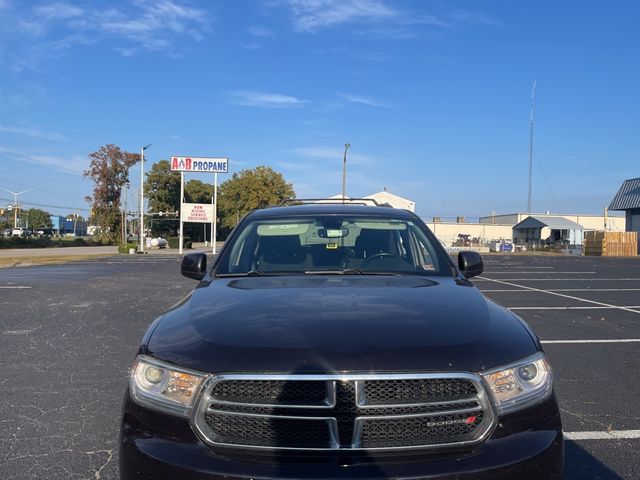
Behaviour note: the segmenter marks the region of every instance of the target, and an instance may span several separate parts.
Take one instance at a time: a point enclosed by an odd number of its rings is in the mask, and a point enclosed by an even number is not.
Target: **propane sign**
[[[182,222],[207,223],[212,223],[214,217],[212,204],[204,204],[182,203],[181,214],[181,218]]]
[[[228,159],[220,157],[171,157],[171,171],[193,172],[228,173]]]

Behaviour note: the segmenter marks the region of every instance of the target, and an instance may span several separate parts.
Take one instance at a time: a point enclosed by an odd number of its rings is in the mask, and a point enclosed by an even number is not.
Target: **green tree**
[[[140,161],[140,155],[122,150],[119,146],[112,144],[102,146],[99,150],[89,154],[90,164],[88,169],[84,173],[84,177],[90,177],[94,183],[93,195],[86,198],[92,205],[92,217],[99,229],[98,236],[102,239],[114,242],[118,240],[120,236],[121,219],[120,203],[122,188],[127,183],[129,168]]]
[[[81,215],[74,212],[73,213],[69,213],[69,214],[65,216],[65,220],[70,221],[84,222],[85,220],[85,218]]]
[[[163,212],[163,217],[155,216],[150,224],[153,236],[159,236],[176,235],[179,223],[177,218],[167,218],[164,213],[169,212],[175,212],[179,211],[180,205],[180,172],[170,170],[170,162],[166,160],[162,160],[153,164],[150,171],[146,173],[145,191],[149,204],[149,210],[155,214]]]
[[[285,180],[281,174],[266,166],[259,166],[253,169],[247,169],[233,174],[231,178],[221,184],[218,194],[218,213],[221,217],[221,225],[226,232],[235,226],[238,218],[255,209],[279,204],[285,199],[295,197],[293,186]]]
[[[146,173],[145,191],[149,204],[149,210],[152,212],[173,212],[178,211],[180,202],[180,173],[176,171],[171,171],[169,161],[162,160],[157,163],[153,164],[150,171]]]
[[[43,210],[36,208],[31,208],[24,213],[28,216],[28,223],[31,230],[45,229],[49,229],[52,227],[52,223],[51,218],[49,213]]]
[[[211,204],[213,193],[213,185],[194,179],[185,183],[185,200],[189,203],[202,203]]]

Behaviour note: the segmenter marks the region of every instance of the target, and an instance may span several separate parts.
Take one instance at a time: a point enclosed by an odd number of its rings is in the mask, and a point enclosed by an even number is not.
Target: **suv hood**
[[[539,348],[531,333],[515,315],[484,298],[470,282],[449,277],[309,275],[295,276],[220,278],[204,281],[182,302],[167,313],[157,324],[144,350],[155,357],[187,368],[214,373],[265,372],[281,373],[451,371],[479,371],[518,360],[536,352]]]

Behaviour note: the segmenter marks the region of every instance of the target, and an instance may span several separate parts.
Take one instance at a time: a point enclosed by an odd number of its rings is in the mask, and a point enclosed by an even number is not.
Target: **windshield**
[[[425,227],[406,219],[371,217],[347,217],[332,215],[312,215],[245,221],[223,253],[215,272],[217,276],[242,275],[291,274],[397,274],[452,275],[451,267],[444,253],[435,246],[435,240]]]

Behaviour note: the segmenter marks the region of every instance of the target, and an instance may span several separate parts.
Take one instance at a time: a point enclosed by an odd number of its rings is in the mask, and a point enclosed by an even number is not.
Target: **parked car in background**
[[[16,237],[21,237],[25,236],[25,232],[23,228],[19,227],[15,228],[13,228],[12,231],[11,236]]]
[[[230,235],[211,269],[203,252],[184,256],[181,273],[200,282],[190,295],[152,323],[143,338],[131,370],[123,408],[120,445],[120,479],[271,479],[398,478],[523,480],[562,479],[564,467],[564,447],[560,416],[553,389],[553,372],[540,342],[525,322],[510,311],[486,299],[469,280],[484,270],[478,252],[459,251],[457,267],[427,226],[412,212],[383,207],[317,204],[263,209],[248,214]]]

